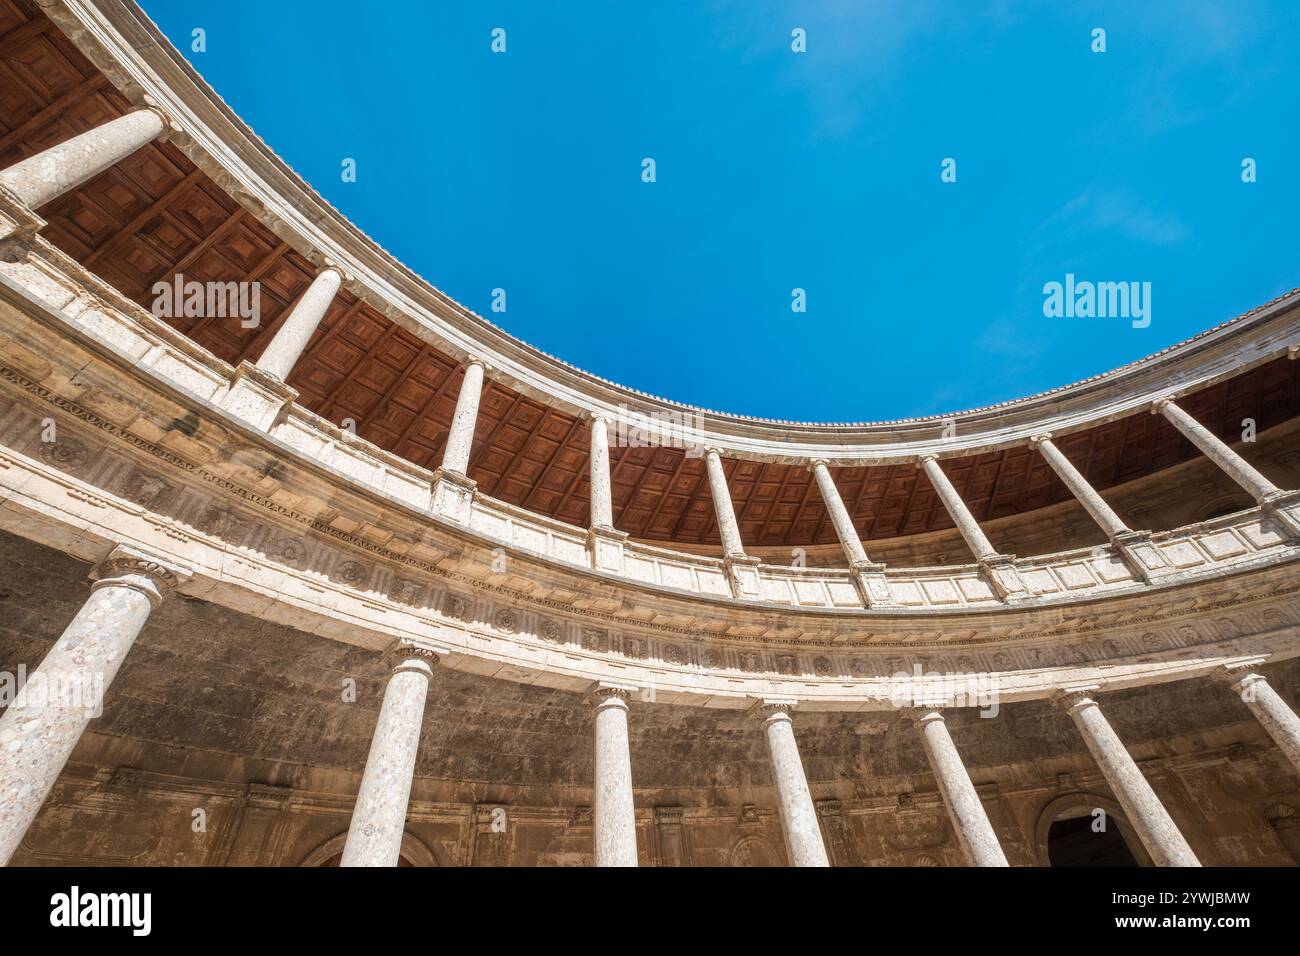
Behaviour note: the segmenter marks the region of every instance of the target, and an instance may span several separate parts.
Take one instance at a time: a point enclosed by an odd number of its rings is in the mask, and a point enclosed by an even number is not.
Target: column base
[[[1135,576],[1144,581],[1152,583],[1177,571],[1166,560],[1160,550],[1151,543],[1152,532],[1147,530],[1128,530],[1115,535],[1112,539],[1112,543],[1124,563]]]
[[[220,406],[261,431],[268,432],[281,420],[286,410],[297,398],[299,393],[274,376],[247,361],[243,361],[237,368],[228,390],[217,400]]]
[[[743,554],[724,556],[724,563],[733,597],[756,600],[761,598],[761,585],[758,568],[761,563],[759,558]]]
[[[1007,603],[1013,603],[1032,598],[1032,594],[1026,587],[1015,564],[1015,555],[1003,554],[993,554],[979,558],[978,563],[986,579],[999,599]]]
[[[432,510],[435,514],[464,525],[469,525],[473,500],[477,485],[475,481],[460,473],[439,467],[434,473],[432,481]]]
[[[34,238],[48,223],[12,192],[0,185],[0,261],[11,262],[21,262],[29,255]]]
[[[869,608],[898,606],[894,600],[884,571],[885,567],[884,563],[864,562],[855,562],[851,567],[852,576],[865,606]]]
[[[1268,495],[1260,503],[1263,510],[1292,541],[1300,540],[1300,490],[1282,490]]]
[[[629,533],[606,527],[591,527],[588,532],[588,550],[593,570],[622,574],[624,569],[623,564],[623,548]]]

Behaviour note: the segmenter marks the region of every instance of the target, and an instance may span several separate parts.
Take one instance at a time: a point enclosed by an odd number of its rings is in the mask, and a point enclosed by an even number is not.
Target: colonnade
[[[26,682],[40,697],[14,702],[0,718],[0,865],[8,862],[43,804],[90,719],[99,715],[105,693],[142,628],[168,592],[190,577],[188,569],[131,548],[118,547],[95,569],[90,597]],[[398,861],[432,669],[449,651],[403,638],[386,651],[389,674],[341,861],[343,866],[393,866]],[[600,682],[588,694],[593,730],[593,858],[596,866],[634,866],[638,863],[629,723],[636,686]],[[1157,865],[1196,866],[1198,860],[1103,713],[1094,686],[1061,689],[1054,699],[1069,715],[1141,841]],[[750,711],[762,725],[788,858],[794,866],[828,866],[828,857],[794,732],[795,699],[762,699]],[[973,866],[1007,866],[1007,861],[973,783],[949,733],[942,706],[919,706],[904,711],[915,726],[966,861]],[[1238,694],[1295,767],[1300,772],[1300,719],[1258,670],[1264,659],[1246,659],[1223,664],[1214,674]]]
[[[68,192],[165,133],[169,126],[163,113],[148,107],[128,113],[0,171],[0,188],[32,210]],[[1299,493],[1280,489],[1168,397],[1154,401],[1151,411],[1160,414],[1249,494],[1292,537],[1300,537],[1300,522],[1283,506],[1294,503]],[[345,279],[339,267],[327,266],[316,276],[254,364],[261,371],[281,381],[288,378]],[[936,453],[926,453],[916,459],[998,597],[1012,601],[1027,596],[1009,555],[999,554],[944,471]],[[474,487],[467,475],[487,365],[481,358],[469,356],[435,481],[452,483],[462,520],[468,515],[466,503]],[[1028,439],[1139,575],[1150,579],[1160,561],[1149,548],[1141,560],[1131,548],[1148,534],[1130,529],[1045,433]],[[850,568],[857,577],[867,606],[891,604],[888,587],[878,575],[884,566],[872,563],[836,486],[827,459],[812,459],[808,463]],[[590,526],[594,532],[615,533],[609,443],[610,412],[590,412]],[[719,447],[704,448],[706,474],[725,559],[735,564],[755,561],[746,554]]]
[[[7,863],[39,810],[96,708],[84,699],[106,690],[145,622],[167,592],[185,580],[189,572],[154,556],[118,547],[98,568],[90,597],[30,679],[51,681],[62,690],[35,706],[11,706],[0,719],[0,863]],[[390,651],[391,670],[347,838],[344,866],[391,865],[397,862],[432,668],[446,651],[403,640]],[[601,683],[590,693],[595,751],[593,790],[594,859],[597,865],[636,865],[636,832],[628,728],[635,688]],[[74,188],[161,135],[168,126],[159,111],[142,108],[0,171],[0,190],[33,210]],[[1103,714],[1091,688],[1073,688],[1058,695],[1154,862],[1171,865],[1197,865],[1197,860]],[[788,856],[794,866],[827,866],[828,859],[794,734],[794,700],[762,700],[754,708],[766,738]],[[971,865],[1002,866],[1007,862],[947,728],[942,708],[928,707],[911,714],[965,857]],[[342,271],[328,266],[315,277],[255,364],[261,371],[282,381],[290,374],[343,283]],[[1152,406],[1294,535],[1300,531],[1282,505],[1296,494],[1278,488],[1167,397]],[[1017,598],[1015,571],[993,547],[932,453],[917,460],[966,542],[1004,600]],[[1222,673],[1288,757],[1300,770],[1300,721],[1256,669],[1258,661],[1236,663]],[[487,365],[473,356],[467,363],[438,474],[465,482]],[[1031,442],[1111,540],[1122,546],[1133,533],[1052,442],[1050,435],[1036,435]],[[824,459],[809,463],[850,567],[867,577],[876,573]],[[599,412],[591,417],[591,523],[596,530],[614,530],[607,417]],[[705,449],[705,467],[726,559],[747,560],[719,448]],[[867,583],[868,603],[888,601],[887,590]]]

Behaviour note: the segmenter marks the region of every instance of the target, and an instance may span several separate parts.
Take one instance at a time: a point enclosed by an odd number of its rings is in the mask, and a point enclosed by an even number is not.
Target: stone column
[[[485,363],[477,358],[470,358],[467,364],[450,428],[441,469],[463,475],[467,473],[485,372]]]
[[[977,559],[998,555],[996,551],[988,540],[977,522],[943,471],[935,455],[926,455],[921,458],[922,467],[949,514],[953,519],[964,539]]]
[[[1030,444],[1037,447],[1043,457],[1081,505],[1111,539],[1130,531],[1126,525],[1051,440],[1051,435],[1038,435],[1030,438]]]
[[[829,861],[793,731],[790,713],[796,703],[785,700],[764,700],[756,707],[756,714],[763,719],[770,757],[773,777],[778,793],[780,816],[789,860],[794,867],[829,867]]]
[[[1296,769],[1300,771],[1300,718],[1288,705],[1257,669],[1264,662],[1262,658],[1222,666],[1216,675],[1235,690],[1269,735],[1278,745]]]
[[[161,603],[162,595],[190,576],[188,571],[127,547],[117,547],[91,574],[95,581],[88,599],[26,682],[20,694],[0,718],[0,866],[8,863],[49,793],[91,718],[101,715],[103,696],[153,610]]]
[[[344,867],[389,867],[398,865],[429,683],[433,667],[447,651],[424,646],[402,639],[384,655],[392,666],[352,816],[340,865]]]
[[[1014,563],[1014,556],[1001,554],[994,549],[977,522],[943,471],[935,455],[923,455],[920,460],[921,466],[975,557],[992,589],[1004,602],[1030,597]]]
[[[281,381],[286,380],[327,312],[338,291],[343,279],[342,271],[328,266],[317,275],[255,364],[258,369],[274,376]]]
[[[602,683],[594,688],[590,695],[595,711],[595,776],[593,788],[593,820],[594,862],[597,867],[633,867],[638,866],[635,816],[628,736],[628,701],[633,689],[629,687]]]
[[[601,415],[593,415],[591,422],[590,477],[591,493],[591,523],[594,528],[613,529],[612,493],[608,438],[608,419]]]
[[[1259,503],[1263,504],[1268,497],[1279,494],[1280,490],[1215,435],[1169,399],[1161,399],[1155,403],[1153,411],[1158,411],[1190,441],[1253,497]]]
[[[1163,866],[1200,866],[1199,862],[1149,784],[1092,697],[1098,688],[1088,687],[1059,692],[1055,700],[1071,717],[1134,829],[1156,864]]]
[[[828,463],[822,459],[816,459],[809,464],[847,559],[857,587],[866,606],[871,607],[889,606],[893,604],[892,596],[884,570],[884,564],[870,562],[860,538],[829,471]]]
[[[719,450],[715,448],[705,448],[706,468],[725,556],[744,556],[744,550]]]
[[[32,209],[36,209],[79,186],[159,137],[167,126],[162,115],[157,109],[139,109],[87,131],[19,162],[0,172],[0,185]]]
[[[852,519],[835,485],[826,460],[816,459],[811,462],[811,469],[835,530],[850,566],[867,563],[868,558]]]
[[[953,743],[941,711],[934,707],[923,707],[914,711],[911,716],[921,736],[931,768],[967,861],[972,866],[1009,866],[976,790]]]

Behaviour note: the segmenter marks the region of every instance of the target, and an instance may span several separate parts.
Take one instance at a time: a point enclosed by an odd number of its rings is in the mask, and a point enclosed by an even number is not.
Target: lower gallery
[[[942,418],[848,425],[767,421],[688,408],[593,377],[504,334],[404,268],[318,196],[235,117],[130,0],[0,0],[0,589],[0,864],[174,866],[1288,866],[1300,863],[1300,578],[1300,293],[1293,292],[1137,363],[1046,393]],[[255,318],[168,307],[157,295],[195,280],[259,304]]]

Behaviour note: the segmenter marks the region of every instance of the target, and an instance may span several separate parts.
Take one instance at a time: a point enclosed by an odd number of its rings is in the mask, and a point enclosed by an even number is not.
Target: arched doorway
[[[1120,807],[1111,798],[1089,793],[1075,793],[1053,799],[1041,811],[1036,831],[1036,848],[1040,865],[1054,867],[1130,867],[1151,865],[1150,857],[1137,839]]]
[[[1127,845],[1118,827],[1113,825],[1098,831],[1099,820],[1089,815],[1054,820],[1051,824],[1047,838],[1047,850],[1050,866],[1055,867],[1135,867],[1139,865]]]

